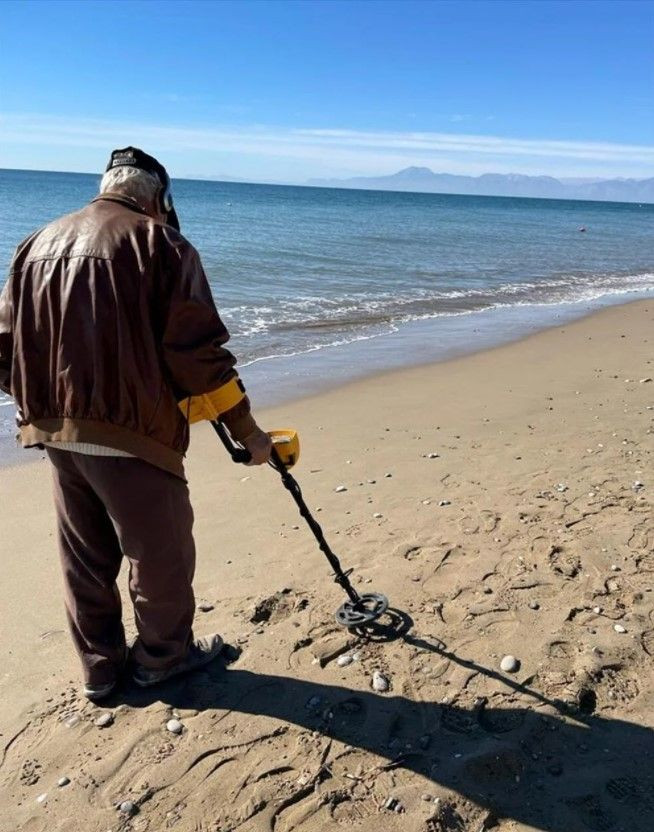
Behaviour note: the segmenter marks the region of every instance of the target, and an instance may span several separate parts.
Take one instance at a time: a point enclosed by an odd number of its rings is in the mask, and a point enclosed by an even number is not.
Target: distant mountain
[[[314,179],[307,181],[310,186],[381,190],[437,193],[448,194],[530,197],[654,203],[654,177],[646,179],[559,179],[547,176],[532,176],[517,174],[484,174],[476,177],[434,172],[426,167],[408,167],[394,174],[375,177],[357,177],[346,179]]]

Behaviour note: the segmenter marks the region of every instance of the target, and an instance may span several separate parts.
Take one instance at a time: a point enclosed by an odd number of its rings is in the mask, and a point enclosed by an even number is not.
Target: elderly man
[[[131,146],[113,152],[96,198],[79,212],[64,216],[27,238],[17,249],[0,300],[0,387],[15,398],[22,444],[26,447],[45,446],[53,469],[55,502],[69,626],[83,666],[86,697],[96,700],[112,693],[128,660],[116,581],[123,556],[129,561],[129,588],[139,635],[131,649],[134,681],[145,687],[208,663],[223,649],[220,635],[194,640],[192,628],[195,606],[192,585],[195,561],[191,507],[182,463],[189,441],[188,422],[178,403],[187,397],[227,389],[230,406],[221,417],[234,437],[250,452],[253,464],[267,463],[271,450],[270,438],[256,425],[234,368],[236,359],[224,346],[230,336],[218,314],[197,251],[180,233],[166,170],[156,159]]]

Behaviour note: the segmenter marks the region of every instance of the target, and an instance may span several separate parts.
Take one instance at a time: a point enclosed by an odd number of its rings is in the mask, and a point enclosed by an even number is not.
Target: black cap
[[[177,230],[180,230],[179,222],[173,204],[169,176],[164,166],[153,157],[138,148],[127,146],[129,147],[114,150],[111,154],[106,171],[122,166],[131,166],[147,172],[157,177],[162,186],[162,190],[160,200],[162,212],[166,213],[168,223]]]

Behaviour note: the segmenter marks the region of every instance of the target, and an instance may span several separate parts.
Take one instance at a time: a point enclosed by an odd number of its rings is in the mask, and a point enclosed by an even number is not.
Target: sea
[[[654,205],[579,201],[405,193],[177,179],[172,185],[182,231],[199,251],[217,306],[232,336],[230,345],[255,405],[290,400],[370,373],[438,360],[492,346],[583,315],[604,305],[653,296],[654,289]],[[100,175],[0,169],[0,288],[4,283],[15,246],[32,231],[63,214],[79,209],[97,193]],[[15,432],[12,400],[0,393],[0,438]]]

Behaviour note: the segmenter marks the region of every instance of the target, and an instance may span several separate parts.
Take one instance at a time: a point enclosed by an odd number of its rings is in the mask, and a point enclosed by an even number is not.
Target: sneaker
[[[92,701],[97,701],[107,697],[117,688],[117,682],[115,679],[114,681],[99,685],[95,685],[88,683],[84,683],[83,693],[86,698]]]
[[[129,656],[129,649],[126,644],[125,649],[123,662],[116,670],[116,678],[109,682],[98,684],[85,683],[83,689],[83,693],[86,698],[92,701],[97,701],[107,697],[116,689],[125,669]]]
[[[147,668],[141,665],[137,665],[133,673],[134,682],[141,687],[148,687],[162,682],[172,677],[193,671],[207,664],[217,657],[223,651],[224,643],[222,637],[217,634],[195,639],[191,646],[187,655],[184,659],[171,667],[160,670]]]

